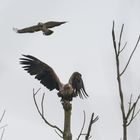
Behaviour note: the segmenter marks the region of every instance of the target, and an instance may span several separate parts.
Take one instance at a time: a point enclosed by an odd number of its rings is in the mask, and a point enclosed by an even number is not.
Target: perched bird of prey
[[[29,55],[23,55],[23,58],[20,58],[20,64],[22,64],[24,69],[25,70],[31,75],[35,75],[35,79],[38,79],[40,82],[42,84],[48,89],[51,91],[51,90],[56,89],[58,92],[58,96],[70,101],[71,99],[72,101],[72,97],[76,97],[78,94],[80,98],[83,98],[83,95],[85,98],[89,96],[88,95],[85,90],[84,84],[82,79],[82,75],[78,72],[74,72],[71,76],[67,84],[63,84],[58,77],[53,69],[48,65],[44,63],[38,59],[33,56]]]
[[[50,35],[54,32],[53,31],[49,29],[52,28],[56,26],[61,26],[59,25],[63,24],[67,22],[60,22],[52,21],[48,21],[50,22],[43,23],[39,23],[36,25],[28,27],[21,29],[14,28],[12,29],[18,33],[32,33],[40,31],[42,31],[44,35]]]

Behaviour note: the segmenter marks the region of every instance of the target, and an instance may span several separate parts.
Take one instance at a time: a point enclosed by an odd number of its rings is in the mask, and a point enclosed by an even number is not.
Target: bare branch
[[[42,114],[44,117],[44,106],[43,105],[45,93],[43,93],[41,104]]]
[[[114,26],[114,22],[113,20],[112,32],[113,44],[115,52],[115,55],[118,56],[117,48],[116,43],[115,35]]]
[[[140,108],[135,114],[133,117],[134,120],[135,118],[140,112]]]
[[[84,117],[83,124],[79,135],[77,139],[78,140],[80,139],[80,135],[81,136],[85,125],[86,117],[85,111],[83,111]]]
[[[4,111],[0,119],[0,123],[1,123],[4,117],[6,111],[4,109]]]
[[[3,128],[2,134],[0,138],[0,140],[4,139],[3,138],[4,132],[5,132],[5,128]]]
[[[55,130],[56,133],[59,137],[63,139],[63,136],[62,136]]]
[[[94,120],[93,117],[94,119],[94,113],[92,113],[91,118],[88,129],[87,133],[85,137],[85,140],[88,140],[90,137],[91,128],[94,122],[95,123],[99,118],[97,115]]]
[[[7,124],[5,125],[0,127],[0,129],[2,129],[8,126]]]
[[[127,41],[124,45],[124,47],[118,52],[120,53],[124,50],[127,44]]]
[[[132,94],[131,94],[129,103],[129,107],[128,112],[131,108],[132,100]]]
[[[126,70],[128,66],[133,55],[139,43],[140,39],[140,34],[137,41],[137,42],[130,56],[126,65],[124,69],[120,74],[120,76],[123,75],[123,74]]]
[[[140,98],[140,94],[137,99],[133,104],[132,106],[128,111],[128,112],[126,117],[127,121],[131,113],[131,117],[128,123],[127,124],[128,127],[131,123],[139,113],[140,112],[140,108],[135,114],[135,110],[138,102]]]
[[[40,89],[39,90],[38,89],[36,93],[33,88],[33,96],[34,102],[38,112],[42,118],[45,122],[47,124],[51,127],[58,130],[62,135],[63,133],[63,132],[60,128],[55,125],[52,125],[52,124],[48,122],[41,112],[37,104],[37,102],[35,97],[37,93],[38,93]],[[42,105],[43,103],[44,98],[43,96],[42,99]],[[44,94],[42,95],[44,96]],[[42,108],[42,110],[43,110],[43,109]]]
[[[122,26],[119,39],[118,48],[118,56],[120,52],[121,42],[122,36],[124,25],[123,23]]]
[[[131,94],[129,102],[129,106],[128,111],[126,117],[127,120],[133,108],[132,105],[132,94]],[[134,104],[133,103],[133,105],[134,105]]]
[[[136,106],[140,98],[140,94],[137,98],[137,100],[133,103],[132,108],[129,104],[129,109],[127,114],[126,119],[128,119],[132,111],[135,111]],[[130,104],[132,104],[132,95],[130,98]]]
[[[34,87],[33,90],[34,95],[35,95],[39,92],[41,88],[39,88],[35,93]]]

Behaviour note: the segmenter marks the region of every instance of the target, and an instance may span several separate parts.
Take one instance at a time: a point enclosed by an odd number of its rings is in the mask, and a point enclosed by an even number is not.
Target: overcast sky
[[[140,33],[140,0],[69,0],[71,1],[63,0],[0,0],[0,39],[0,86],[0,113],[2,113],[5,108],[6,112],[2,125],[7,124],[3,140],[28,140],[32,139],[37,140],[56,139],[60,139],[54,131],[54,130],[45,124],[39,115],[36,109],[33,101],[32,92],[33,88],[37,89],[41,87],[40,95],[44,92],[46,93],[45,104],[45,109],[46,117],[49,121],[63,129],[63,109],[55,90],[51,92],[44,87],[36,80],[21,68],[19,61],[21,54],[29,54],[38,58],[51,66],[60,78],[63,83],[67,82],[70,76],[74,71],[78,71],[82,74],[86,89],[86,90],[90,97],[86,100],[82,100],[78,98],[74,99],[73,103],[72,118],[72,129],[73,139],[76,139],[79,133],[83,120],[83,110],[85,110],[87,115],[87,124],[92,112],[99,116],[99,121],[93,126],[92,133],[93,139],[98,140],[119,140],[122,135],[122,121],[120,109],[120,103],[116,78],[116,70],[114,53],[111,35],[112,21],[115,20],[116,35],[117,33],[119,35],[120,28],[123,22],[125,24],[122,42],[128,41],[128,45],[122,55],[121,60],[122,63],[121,68],[125,65],[130,54],[135,44]],[[139,45],[127,70],[123,78],[123,85],[125,96],[125,102],[127,105],[130,94],[133,93],[135,99],[140,93],[140,45]],[[67,21],[69,22],[53,29],[55,33],[50,36],[45,36],[40,32],[32,34],[17,34],[11,29],[14,27],[21,28],[36,24],[39,22],[45,22],[50,20],[57,21]],[[130,126],[129,131],[128,129],[129,140],[138,140],[140,137],[140,114]]]

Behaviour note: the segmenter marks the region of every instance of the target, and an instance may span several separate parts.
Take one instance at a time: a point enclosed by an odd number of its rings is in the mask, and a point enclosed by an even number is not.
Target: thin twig
[[[77,139],[78,140],[80,139],[80,137],[82,134],[85,124],[86,120],[86,116],[85,111],[83,111],[84,117],[83,124],[79,135]]]
[[[137,98],[137,99],[133,104],[131,108],[130,106],[130,110],[129,108],[128,112],[126,116],[126,119],[128,119],[131,113],[133,110],[134,113],[132,113],[134,116],[135,110],[136,106],[140,98],[140,94]],[[131,97],[130,100],[132,100]]]
[[[131,93],[129,104],[129,106],[128,113],[130,109],[131,109],[132,99],[132,94]]]
[[[59,137],[63,139],[63,136],[62,136],[55,130],[56,133]]]
[[[122,36],[124,25],[123,23],[122,26],[119,39],[118,48],[118,56],[120,52],[121,42]]]
[[[4,111],[0,119],[0,124],[1,122],[4,117],[6,111],[4,109]]]
[[[135,114],[135,110],[138,102],[140,98],[140,94],[137,99],[133,104],[131,108],[129,110],[126,117],[127,121],[131,113],[131,118],[127,124],[128,127],[131,123],[139,113],[140,112],[140,108]]]
[[[140,112],[140,108],[135,114],[133,117],[133,120]]]
[[[127,41],[124,45],[124,46],[120,51],[119,53],[121,53],[125,48],[127,44]]]
[[[121,77],[126,70],[128,66],[133,55],[139,43],[140,39],[140,34],[137,41],[137,42],[130,56],[126,65],[124,69],[120,74]]]
[[[2,129],[8,126],[7,124],[5,125],[0,127],[0,129]]]
[[[91,128],[94,122],[95,123],[99,118],[97,115],[94,120],[93,117],[94,119],[94,113],[92,113],[91,118],[88,129],[87,134],[85,137],[85,140],[88,140],[90,136]]]
[[[35,89],[33,87],[33,92],[35,96],[39,91],[41,88],[39,88],[35,93]]]
[[[5,129],[4,127],[1,135],[0,140],[2,140],[4,135]]]
[[[115,24],[113,20],[112,32],[112,36],[114,49],[115,51],[115,55],[118,56],[117,48],[116,43],[115,35],[114,28],[114,24]]]
[[[39,90],[38,89],[36,93],[33,89],[33,96],[34,102],[38,112],[42,118],[45,122],[47,124],[51,127],[57,129],[62,135],[63,133],[63,132],[60,128],[55,125],[53,125],[46,120],[45,117],[44,117],[39,109],[38,105],[37,104],[36,98],[35,97],[38,92],[40,89]]]
[[[44,115],[44,106],[43,105],[45,93],[43,93],[41,104],[42,114],[43,117]]]

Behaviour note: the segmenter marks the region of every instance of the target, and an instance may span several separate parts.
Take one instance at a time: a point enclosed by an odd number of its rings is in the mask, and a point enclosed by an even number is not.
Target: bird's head
[[[78,78],[82,77],[81,73],[77,72],[75,72],[71,75],[73,75],[73,77],[80,77]]]
[[[38,25],[41,26],[44,24],[41,22],[39,22]]]

